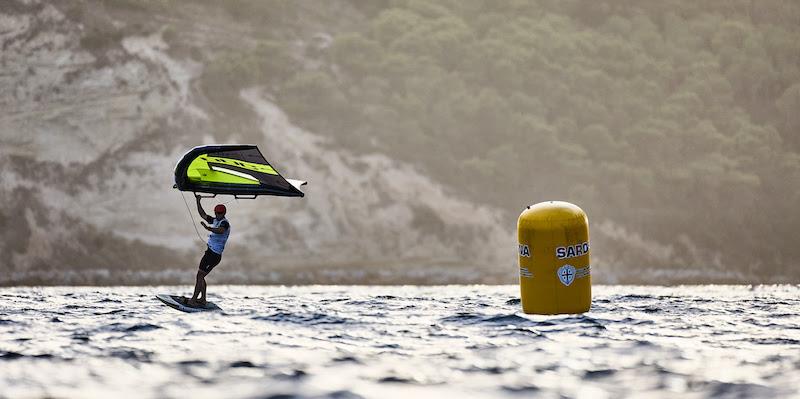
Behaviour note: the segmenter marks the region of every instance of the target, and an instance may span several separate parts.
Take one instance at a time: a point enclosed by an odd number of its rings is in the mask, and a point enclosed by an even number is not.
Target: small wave
[[[501,324],[517,324],[521,323],[523,324],[533,322],[530,320],[515,314],[510,314],[506,315],[499,315],[490,317],[483,320],[490,323]]]
[[[153,354],[152,352],[142,350],[133,348],[120,348],[109,351],[109,356],[122,359],[129,360],[144,362],[149,362]]]
[[[378,379],[379,384],[380,383],[387,383],[408,384],[412,384],[417,382],[413,380],[413,379],[395,376],[388,376]]]
[[[446,323],[455,323],[471,325],[484,324],[503,326],[509,325],[533,327],[551,326],[555,323],[546,320],[540,321],[532,320],[517,314],[509,314],[485,315],[473,313],[458,313],[458,314],[441,318],[439,322]]]
[[[12,360],[17,359],[23,357],[25,357],[25,355],[16,352],[8,351],[3,351],[1,352],[0,353],[0,359],[7,360]]]
[[[459,370],[463,372],[470,372],[485,373],[493,375],[500,375],[512,369],[508,367],[503,367],[495,365],[491,366],[482,366],[473,365],[466,368],[460,368]]]
[[[338,391],[334,391],[326,396],[332,399],[363,399],[364,397],[346,390],[340,390]]]
[[[452,316],[448,316],[440,319],[441,322],[447,323],[451,323],[453,322],[471,324],[476,323],[482,321],[483,319],[482,315],[470,313],[459,313]]]
[[[77,341],[87,342],[90,340],[90,336],[86,334],[76,333],[71,336],[71,338]]]
[[[114,310],[106,312],[96,312],[93,314],[98,315],[108,315],[120,313],[125,311],[125,309],[118,309]]]
[[[350,356],[349,355],[345,356],[337,357],[331,360],[332,362],[337,363],[348,363],[361,364],[362,362],[354,356]]]
[[[348,304],[347,305],[360,307],[367,308],[371,308],[375,306],[385,305],[384,304],[384,303],[378,300],[373,299],[370,299],[366,300],[350,300],[344,303]]]
[[[656,297],[652,295],[629,294],[628,294],[626,295],[614,296],[613,299],[618,300],[635,300],[652,299],[656,299]]]
[[[209,363],[203,360],[185,360],[177,363],[179,365],[184,367],[195,366],[204,366],[208,364]]]
[[[534,393],[541,390],[540,388],[534,385],[530,384],[520,384],[518,385],[503,385],[502,388],[505,391],[522,394],[525,393]]]
[[[559,319],[539,320],[534,320],[515,314],[502,314],[490,316],[471,313],[460,313],[453,316],[450,316],[440,319],[441,322],[448,323],[458,323],[471,325],[480,324],[486,324],[502,326],[512,325],[516,327],[551,327],[566,326],[576,324],[582,327],[590,327],[595,329],[606,330],[605,324],[612,322],[611,320],[598,319],[585,315],[575,315],[566,317]]]
[[[533,337],[536,338],[544,337],[545,335],[541,332],[529,327],[515,327],[503,330],[499,335],[507,336],[511,336],[516,335],[523,336],[527,338]]]
[[[132,332],[149,331],[164,328],[157,325],[147,323],[143,323],[135,324],[131,325],[122,323],[113,323],[98,329],[102,331],[119,332],[125,332],[129,333]]]
[[[279,394],[271,394],[267,396],[260,397],[260,399],[297,399],[298,397],[297,395],[291,394],[277,393]]]
[[[50,359],[54,358],[55,356],[51,354],[45,353],[44,354],[28,355],[12,351],[0,351],[0,360],[14,360],[22,358]]]
[[[320,301],[320,303],[325,304],[335,303],[338,302],[342,302],[350,300],[350,298],[332,298],[328,299],[324,299]]]
[[[236,361],[229,364],[229,367],[234,368],[255,368],[258,366],[255,366],[252,362],[248,361]]]
[[[294,381],[299,380],[305,378],[308,374],[304,370],[298,369],[293,369],[289,370],[284,370],[272,375],[273,378],[280,380],[287,380]]]
[[[617,371],[610,369],[600,369],[596,370],[588,370],[584,372],[584,378],[591,379],[596,379],[609,377],[615,374]]]
[[[613,321],[616,323],[628,324],[633,325],[651,325],[656,323],[652,320],[642,319],[637,319],[630,317],[626,317],[624,318],[619,320]]]
[[[769,387],[757,384],[747,383],[716,382],[711,384],[709,397],[751,398],[754,397],[775,397],[775,390]]]
[[[147,323],[145,324],[137,324],[129,327],[124,330],[126,332],[149,331],[158,329],[162,329],[163,327],[156,325]]]
[[[337,324],[351,324],[356,322],[353,320],[325,314],[318,313],[306,314],[299,314],[283,312],[280,312],[265,316],[256,316],[251,318],[254,320],[268,321],[275,322],[281,322],[306,325]]]
[[[593,317],[583,314],[578,315],[574,315],[561,319],[559,324],[576,324],[582,327],[590,327],[595,329],[604,330],[606,329],[605,324],[613,323],[613,320],[603,319]]]
[[[752,318],[745,319],[744,322],[750,324],[760,327],[782,330],[796,330],[800,329],[800,325],[786,325],[778,323],[771,321],[776,318],[780,319],[783,318],[778,315],[770,315],[770,321],[764,321]]]
[[[347,343],[354,342],[364,342],[370,340],[366,338],[359,336],[355,336],[345,333],[336,333],[328,336],[327,335],[327,339],[333,340],[337,342]]]
[[[633,339],[635,340],[630,340],[628,341],[634,345],[632,346],[639,347],[650,347],[654,348],[660,346],[654,342],[645,340],[637,339]]]
[[[768,345],[800,345],[800,340],[789,338],[778,337],[774,338],[749,338],[745,339],[746,342],[750,342],[755,344]]]
[[[791,318],[796,316],[796,314],[788,313],[778,313],[770,315],[770,318]]]

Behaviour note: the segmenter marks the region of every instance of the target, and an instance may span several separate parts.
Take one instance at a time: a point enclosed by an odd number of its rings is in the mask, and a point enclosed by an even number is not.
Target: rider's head
[[[216,217],[219,218],[223,217],[224,216],[226,212],[226,208],[225,205],[221,204],[219,204],[214,207],[214,212]]]

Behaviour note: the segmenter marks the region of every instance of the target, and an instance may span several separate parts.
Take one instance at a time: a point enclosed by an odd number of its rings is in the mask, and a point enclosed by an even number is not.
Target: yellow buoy
[[[589,310],[591,303],[591,285],[588,228],[588,219],[585,213],[577,206],[570,203],[558,201],[547,201],[530,206],[523,211],[518,220],[519,264],[522,311],[529,314],[567,314],[582,313]]]

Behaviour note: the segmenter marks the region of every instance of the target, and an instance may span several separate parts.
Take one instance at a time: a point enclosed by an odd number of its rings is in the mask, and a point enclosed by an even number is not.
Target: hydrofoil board
[[[177,310],[190,313],[194,312],[211,311],[221,311],[222,309],[212,302],[207,301],[205,305],[196,307],[188,305],[185,297],[165,294],[157,294],[155,297],[160,301],[166,305]]]

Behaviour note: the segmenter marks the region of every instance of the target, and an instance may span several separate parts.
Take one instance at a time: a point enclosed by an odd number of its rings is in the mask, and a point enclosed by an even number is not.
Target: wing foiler
[[[255,145],[237,145],[209,145],[195,147],[184,155],[175,167],[175,183],[173,187],[181,191],[200,193],[232,195],[236,197],[255,197],[263,195],[294,197],[303,197],[304,193],[299,188],[308,182],[291,179],[286,179],[277,172],[267,161]]]

